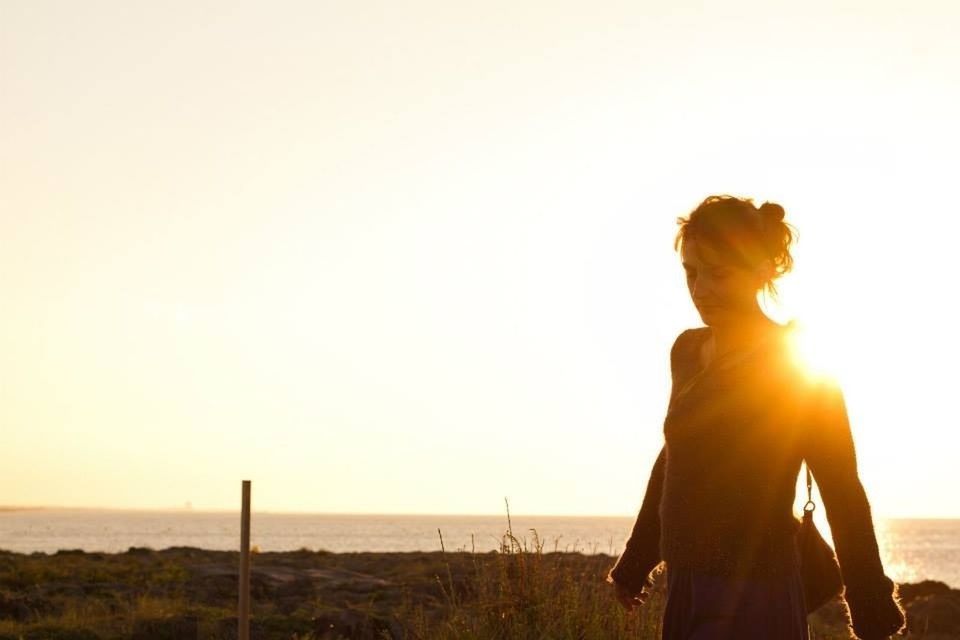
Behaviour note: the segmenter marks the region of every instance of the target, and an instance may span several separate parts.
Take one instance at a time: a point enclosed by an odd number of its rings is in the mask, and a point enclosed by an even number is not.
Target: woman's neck
[[[712,348],[712,355],[711,359],[748,346],[767,335],[770,331],[781,326],[771,320],[758,308],[755,313],[743,316],[730,323],[711,326]]]

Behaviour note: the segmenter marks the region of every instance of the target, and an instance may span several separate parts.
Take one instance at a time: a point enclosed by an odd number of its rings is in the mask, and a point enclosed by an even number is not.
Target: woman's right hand
[[[627,612],[631,611],[636,607],[638,607],[644,603],[649,594],[642,589],[638,594],[631,589],[620,583],[614,582],[616,600],[617,599]]]

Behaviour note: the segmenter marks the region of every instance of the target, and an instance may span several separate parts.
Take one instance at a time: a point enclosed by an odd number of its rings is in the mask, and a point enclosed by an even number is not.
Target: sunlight
[[[845,364],[848,360],[847,355],[846,342],[837,330],[831,331],[822,325],[809,325],[798,321],[789,334],[791,356],[803,369],[810,376],[814,378],[828,378],[840,380],[844,378]]]

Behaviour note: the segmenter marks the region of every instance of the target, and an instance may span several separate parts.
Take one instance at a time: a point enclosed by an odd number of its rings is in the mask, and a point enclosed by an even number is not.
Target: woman
[[[787,328],[772,322],[763,312],[756,298],[762,289],[775,293],[774,279],[790,270],[792,233],[781,206],[767,202],[758,208],[748,199],[711,195],[686,218],[680,218],[675,247],[680,249],[690,295],[706,327],[681,332],[671,349],[672,391],[664,427],[664,444],[651,473],[644,500],[625,549],[606,579],[615,586],[617,599],[628,609],[644,602],[653,583],[651,573],[663,560],[668,574],[662,640],[809,639],[795,537],[799,521],[793,514],[796,481],[803,459],[817,479],[844,581],[844,594],[851,631],[863,640],[885,639],[905,623],[895,584],[883,574],[869,504],[858,476],[854,448],[841,390],[830,382],[807,375],[791,356]]]

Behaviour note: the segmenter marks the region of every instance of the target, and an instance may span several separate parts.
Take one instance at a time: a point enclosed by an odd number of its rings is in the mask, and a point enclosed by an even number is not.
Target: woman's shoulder
[[[702,327],[690,328],[683,331],[677,336],[671,349],[671,364],[675,366],[682,363],[700,363],[701,349],[704,343],[711,335],[710,327],[704,326]]]
[[[684,329],[676,338],[671,351],[681,351],[687,349],[693,345],[698,345],[703,343],[711,334],[711,329],[706,326]]]

